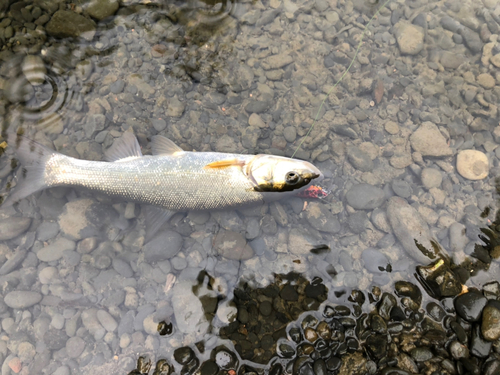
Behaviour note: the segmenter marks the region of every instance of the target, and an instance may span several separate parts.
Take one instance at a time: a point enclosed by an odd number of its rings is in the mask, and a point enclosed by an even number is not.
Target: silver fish
[[[121,138],[117,139],[105,154],[106,161],[90,161],[78,159],[63,155],[25,137],[18,137],[16,141],[9,143],[17,147],[17,154],[22,166],[17,186],[4,203],[10,205],[42,189],[58,186],[81,187],[127,201],[148,205],[162,210],[154,210],[152,215],[163,222],[174,212],[193,210],[218,210],[260,203],[283,198],[288,195],[302,192],[323,178],[323,174],[312,164],[304,161],[270,155],[249,155],[208,152],[186,152],[165,137],[159,136],[152,137],[152,155],[143,155],[136,137],[127,131]]]

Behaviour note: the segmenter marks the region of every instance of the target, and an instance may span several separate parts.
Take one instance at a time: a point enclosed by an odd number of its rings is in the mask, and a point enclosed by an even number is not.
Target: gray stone
[[[151,241],[144,245],[143,249],[145,260],[150,263],[169,259],[175,256],[180,250],[182,246],[183,242],[181,235],[179,233],[172,231],[164,231],[155,236]]]
[[[311,202],[307,207],[305,214],[306,218],[313,228],[320,231],[331,233],[336,233],[340,231],[340,223],[337,216],[333,215],[329,209],[323,204],[316,202]]]
[[[37,252],[38,259],[45,262],[49,262],[58,260],[62,257],[64,252],[68,250],[73,251],[77,245],[72,241],[65,238],[59,238],[53,243],[43,248]]]
[[[372,248],[367,248],[369,249],[364,250],[362,254],[362,260],[363,258],[365,268],[370,272],[375,273],[379,273],[386,272],[386,268],[390,263],[388,259],[384,254],[377,250]]]
[[[128,278],[133,276],[133,271],[129,264],[125,260],[118,258],[113,258],[112,262],[112,266],[114,270],[124,277]]]
[[[152,124],[156,131],[159,132],[163,131],[166,127],[167,126],[167,122],[163,119],[153,119],[152,122]]]
[[[119,79],[111,84],[110,87],[110,91],[114,94],[118,94],[122,92],[125,86],[125,82],[124,81]]]
[[[291,143],[295,141],[297,134],[295,127],[291,126],[287,126],[283,131],[283,135],[287,141]]]
[[[26,257],[28,251],[24,249],[18,249],[13,256],[6,261],[0,268],[0,275],[6,275],[13,271],[19,267]]]
[[[466,226],[460,223],[456,222],[449,227],[450,250],[455,251],[464,251],[465,247],[469,241],[466,235]]]
[[[246,239],[239,233],[231,231],[222,231],[217,234],[214,243],[214,248],[219,252],[217,253],[228,259],[237,260],[246,260],[252,258],[254,254],[254,252],[251,246],[247,244]]]
[[[108,332],[112,332],[116,330],[118,325],[116,321],[107,311],[103,310],[98,310],[96,316],[97,314],[97,318],[101,324]]]
[[[349,205],[356,209],[373,209],[378,207],[382,205],[385,200],[385,195],[383,190],[377,187],[367,184],[359,184],[354,186],[346,193],[346,198]]]
[[[421,180],[424,187],[428,189],[440,187],[442,182],[442,177],[441,172],[434,168],[424,168],[421,173]]]
[[[413,258],[421,263],[426,264],[430,261],[435,260],[445,251],[437,247],[439,246],[432,237],[427,224],[415,208],[411,206],[403,199],[399,197],[393,197],[389,199],[387,206],[387,216],[396,236],[408,254]]]
[[[446,140],[437,127],[437,126],[430,122],[426,121],[410,136],[411,145],[414,150],[421,153],[423,156],[444,157],[452,155],[452,151]]]
[[[71,358],[77,358],[82,354],[85,347],[85,341],[81,338],[77,336],[68,339],[66,343],[66,349],[67,355]]]
[[[373,170],[374,166],[373,162],[368,154],[359,148],[355,146],[348,146],[347,149],[347,156],[349,161],[353,166],[355,168],[363,172],[368,172]]]
[[[183,333],[204,333],[208,327],[208,324],[205,319],[202,304],[199,298],[193,294],[192,288],[193,288],[192,284],[187,281],[179,281],[174,287],[172,291],[172,305],[178,330]]]
[[[37,231],[37,240],[42,241],[46,241],[55,237],[57,234],[59,230],[59,226],[56,222],[52,222],[44,221],[38,226]]]
[[[92,0],[88,5],[86,9],[87,13],[94,18],[100,21],[107,18],[111,16],[118,10],[119,6],[119,2],[116,0]]]
[[[81,15],[71,11],[59,10],[53,14],[51,19],[46,26],[46,32],[50,35],[57,38],[64,38],[71,37],[76,38],[80,36],[88,41],[92,40],[96,32],[95,23],[91,20]]]
[[[17,237],[26,231],[29,227],[31,223],[31,218],[25,217],[11,217],[7,219],[0,220],[0,241],[4,241],[12,239]]]
[[[173,117],[181,117],[184,111],[185,107],[185,105],[176,98],[178,97],[175,97],[170,100],[167,110],[167,115]]]
[[[424,35],[424,30],[419,26],[411,24],[407,21],[403,20],[397,23],[394,27],[394,33],[400,50],[402,54],[407,54],[414,55],[419,53],[423,49]]]
[[[38,303],[42,300],[42,296],[40,293],[31,291],[12,291],[5,296],[4,301],[7,306],[11,308],[18,309],[24,309],[34,305]]]

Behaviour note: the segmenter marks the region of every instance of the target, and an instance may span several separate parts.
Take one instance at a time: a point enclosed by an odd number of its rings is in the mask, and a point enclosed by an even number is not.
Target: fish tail
[[[4,207],[11,206],[30,195],[38,191],[45,189],[48,185],[45,180],[45,174],[47,162],[56,152],[26,137],[17,135],[14,142],[8,142],[16,148],[16,154],[21,166],[17,174],[17,184],[2,205]]]

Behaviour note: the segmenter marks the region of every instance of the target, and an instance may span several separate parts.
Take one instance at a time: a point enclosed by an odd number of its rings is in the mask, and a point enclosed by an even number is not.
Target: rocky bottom
[[[250,292],[245,287],[237,290],[234,301],[238,309],[238,317],[233,323],[221,329],[220,336],[231,340],[236,352],[222,346],[213,349],[208,360],[201,362],[191,347],[177,348],[174,352],[175,367],[164,359],[159,360],[154,367],[148,357],[139,357],[137,368],[128,374],[149,374],[152,368],[154,375],[168,375],[181,368],[180,374],[214,375],[219,374],[273,374],[315,375],[330,374],[382,374],[386,375],[423,374],[477,374],[487,375],[500,374],[500,283],[496,281],[485,284],[481,290],[464,288],[464,292],[456,296],[422,302],[423,296],[420,286],[404,281],[396,282],[393,292],[383,292],[376,286],[368,293],[353,289],[345,304],[332,304],[326,301],[320,306],[311,303],[311,294],[325,295],[326,291],[318,278],[309,284],[299,277],[294,281],[292,276],[277,275],[275,283],[263,289],[255,289]],[[298,319],[279,325],[287,319],[286,312],[303,312]],[[261,361],[268,356],[264,366],[245,359],[254,358]],[[203,343],[196,343],[197,352],[204,353]],[[283,302],[283,296],[295,296],[294,301]],[[295,309],[280,312],[282,304]],[[159,331],[165,333],[164,325],[160,324]]]

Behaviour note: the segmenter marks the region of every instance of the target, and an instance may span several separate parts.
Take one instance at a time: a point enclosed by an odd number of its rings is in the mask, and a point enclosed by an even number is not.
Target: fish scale
[[[112,163],[106,162],[80,160],[57,154],[48,160],[44,178],[46,186],[67,186],[82,187],[128,201],[152,205],[175,211],[192,210],[208,210],[254,203],[264,202],[264,194],[254,191],[251,183],[238,167],[206,169],[207,164],[222,160],[237,158],[248,162],[253,156],[218,153],[182,153],[175,156],[145,156]]]

